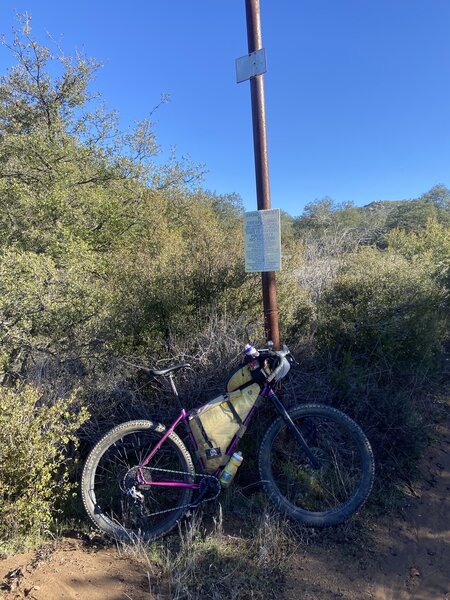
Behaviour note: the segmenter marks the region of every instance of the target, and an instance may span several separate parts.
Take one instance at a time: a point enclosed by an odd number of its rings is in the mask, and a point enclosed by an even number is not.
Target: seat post
[[[168,377],[169,377],[170,384],[173,392],[180,406],[182,406],[181,403],[178,391],[175,384],[174,377],[173,373],[169,373]]]

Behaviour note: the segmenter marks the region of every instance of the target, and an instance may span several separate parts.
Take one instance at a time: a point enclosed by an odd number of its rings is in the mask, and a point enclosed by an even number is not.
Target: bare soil
[[[0,562],[0,575],[2,579],[2,599],[17,600],[26,598],[32,600],[151,600],[157,597],[152,594],[148,575],[140,562],[119,556],[115,547],[106,548],[74,540],[66,539],[56,545],[39,551],[15,556]]]
[[[291,558],[286,578],[283,600],[450,600],[450,423],[440,428],[441,441],[429,448],[420,465],[421,478],[414,487],[401,515],[377,520],[368,535],[356,542],[350,531],[348,538],[344,530],[340,536],[310,537],[307,544],[301,543],[298,550]],[[115,547],[72,539],[65,539],[38,551],[0,560],[0,598],[8,600],[154,600],[170,598],[170,594],[159,585],[155,588],[155,573],[148,574],[144,563],[120,556]]]
[[[366,600],[450,600],[450,423],[440,426],[441,442],[429,448],[420,464],[421,479],[411,490],[411,495],[400,516],[382,519],[373,524],[373,529],[364,541],[357,543],[343,538],[332,543],[311,544],[293,558],[287,579],[285,600]]]

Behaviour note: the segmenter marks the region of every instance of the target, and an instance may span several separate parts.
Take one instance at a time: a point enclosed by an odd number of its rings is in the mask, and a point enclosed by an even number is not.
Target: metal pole
[[[250,79],[255,164],[257,200],[257,210],[271,209],[269,172],[264,89],[264,75],[259,75]],[[279,349],[280,345],[276,284],[274,272],[262,272],[262,281],[264,316],[265,328],[267,339],[273,341],[275,349]],[[248,49],[249,53],[262,49],[262,40],[260,14],[260,0],[245,0],[246,10]]]

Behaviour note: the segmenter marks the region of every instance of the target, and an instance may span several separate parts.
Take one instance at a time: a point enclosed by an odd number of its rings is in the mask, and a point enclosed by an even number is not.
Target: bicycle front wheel
[[[117,426],[101,439],[89,454],[84,467],[81,483],[82,496],[85,508],[89,516],[98,528],[115,539],[124,540],[142,539],[148,541],[168,533],[188,509],[193,493],[191,488],[140,485],[137,478],[137,468],[160,440],[165,432],[165,426],[149,421],[132,421]],[[174,480],[191,483],[195,472],[191,457],[183,443],[175,433],[171,433],[142,472],[146,481]]]
[[[259,468],[262,481],[267,494],[280,510],[301,524],[313,527],[324,527],[338,524],[346,520],[360,508],[367,498],[371,490],[374,478],[374,463],[373,454],[368,440],[361,428],[345,414],[329,406],[312,404],[297,407],[287,411],[311,450],[321,463],[318,469],[313,468],[294,437],[281,417],[277,418],[268,429],[262,442],[259,455]]]

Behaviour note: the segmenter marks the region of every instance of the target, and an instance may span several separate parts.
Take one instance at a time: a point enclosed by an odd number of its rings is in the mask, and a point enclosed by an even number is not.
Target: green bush
[[[415,233],[411,233],[403,230],[397,229],[389,233],[387,238],[389,252],[402,255],[414,264],[422,263],[430,274],[443,289],[446,296],[447,305],[450,303],[450,228],[434,219],[429,219],[425,227],[422,231]]]
[[[405,371],[418,370],[423,371],[433,366],[440,349],[442,334],[442,311],[444,296],[442,289],[429,273],[425,262],[411,262],[399,255],[382,252],[372,248],[364,248],[357,253],[349,256],[343,268],[321,296],[318,305],[318,342],[321,349],[333,354],[339,366],[368,366],[372,369],[379,369],[385,373],[401,375]]]
[[[86,410],[77,408],[77,403],[74,395],[54,402],[48,402],[42,397],[37,389],[28,386],[21,389],[0,387],[0,537],[4,540],[37,533],[49,526],[56,503],[64,499],[70,491],[71,487],[68,478],[65,450],[68,444],[76,441],[75,432],[88,417]]]
[[[103,321],[108,302],[107,289],[99,284],[99,278],[94,269],[92,258],[78,245],[78,253],[72,248],[67,248],[64,267],[57,265],[50,256],[13,249],[0,252],[0,321],[4,333],[1,342],[3,358],[0,362],[0,377],[6,373],[17,375],[25,371],[28,357],[43,355],[51,357],[56,356],[62,361],[70,356],[78,356],[87,350],[90,341],[97,336],[101,327],[104,331]]]

